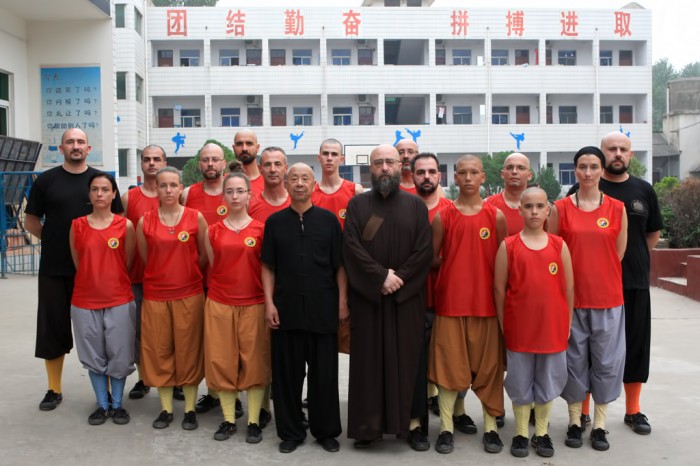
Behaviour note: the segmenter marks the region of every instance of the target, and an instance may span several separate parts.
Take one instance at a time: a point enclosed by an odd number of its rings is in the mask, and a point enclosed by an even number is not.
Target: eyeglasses
[[[215,164],[220,162],[224,159],[218,158],[202,158],[201,157],[200,162],[207,164],[212,163],[210,164]]]
[[[529,171],[529,168],[523,165],[508,165],[504,167],[505,172],[506,171],[511,171],[515,170],[519,172],[522,172]]]
[[[384,165],[385,164],[390,167],[394,166],[396,164],[400,163],[399,160],[395,159],[374,159],[376,160],[372,161],[372,165],[376,167],[380,167]]]

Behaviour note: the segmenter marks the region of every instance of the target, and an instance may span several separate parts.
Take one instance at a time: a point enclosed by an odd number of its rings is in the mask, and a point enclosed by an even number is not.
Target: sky
[[[700,14],[700,3],[696,0],[636,0],[643,7],[652,10],[652,58],[654,63],[663,58],[668,58],[670,63],[678,70],[690,63],[700,61],[700,27],[698,27],[698,18]],[[491,0],[487,2],[466,0],[435,0],[433,7],[458,7],[488,8],[515,7],[523,9],[530,8],[550,8],[583,9],[594,8],[609,9],[626,5],[631,2],[624,0]],[[363,0],[219,0],[218,7],[235,6],[297,7],[312,6],[347,6],[356,7],[361,6]]]

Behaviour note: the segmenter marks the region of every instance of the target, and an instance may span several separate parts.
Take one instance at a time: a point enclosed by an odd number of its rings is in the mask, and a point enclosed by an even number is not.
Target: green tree
[[[498,193],[504,189],[504,182],[500,175],[505,159],[514,151],[506,151],[493,154],[488,154],[481,157],[485,175],[486,173],[486,180],[482,186],[486,197]]]
[[[667,84],[669,81],[677,78],[678,74],[669,62],[667,58],[663,58],[653,65],[652,70],[652,97],[653,119],[653,131],[658,132],[662,131],[662,119],[666,112],[667,98]]]
[[[678,77],[682,78],[695,77],[700,77],[700,62],[694,62],[686,65],[680,72]]]
[[[200,148],[196,155],[186,162],[183,168],[183,183],[186,187],[198,182],[203,179],[201,172],[198,165],[201,148]],[[227,163],[229,163],[235,159],[235,155],[232,150],[217,140],[209,139],[204,143],[202,147],[210,143],[218,144],[223,150]]]
[[[176,6],[197,7],[201,6],[210,7],[216,6],[218,0],[152,0],[154,6],[159,7],[171,7]]]
[[[647,167],[643,164],[636,158],[631,158],[628,173],[639,178],[643,178],[647,171]]]
[[[553,202],[561,197],[562,186],[555,176],[554,169],[551,167],[545,167],[544,169],[540,169],[535,177],[535,183],[547,193],[547,197],[550,202]]]

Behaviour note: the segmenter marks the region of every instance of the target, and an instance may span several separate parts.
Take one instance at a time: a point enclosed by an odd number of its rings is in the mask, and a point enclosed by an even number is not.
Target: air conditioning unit
[[[246,49],[255,49],[260,48],[259,42],[255,40],[245,40],[244,44]]]
[[[443,94],[436,94],[436,101],[440,102],[444,100],[443,98]]]
[[[370,102],[369,101],[369,96],[365,94],[358,94],[356,97],[358,103],[362,104]]]
[[[359,46],[364,47],[369,45],[368,42],[368,40],[364,39],[358,39],[357,42],[357,46]]]
[[[444,40],[442,39],[436,39],[435,41],[435,45],[440,47],[444,46]]]
[[[249,105],[259,105],[260,103],[260,96],[258,95],[247,95],[246,98],[246,103]]]

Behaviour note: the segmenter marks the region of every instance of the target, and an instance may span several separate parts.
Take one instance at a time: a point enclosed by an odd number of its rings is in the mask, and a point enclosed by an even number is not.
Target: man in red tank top
[[[532,173],[529,159],[524,154],[518,153],[511,153],[504,161],[504,165],[500,173],[501,177],[504,182],[504,191],[495,195],[489,196],[486,200],[496,206],[505,215],[508,228],[508,237],[520,232],[523,227],[523,219],[520,213],[520,198],[532,177]]]
[[[285,186],[285,178],[288,168],[286,153],[281,147],[266,147],[261,154],[260,168],[264,182],[264,188],[262,192],[255,196],[250,200],[249,215],[253,218],[264,223],[270,215],[283,209],[290,205],[290,199]]]
[[[207,143],[200,149],[198,166],[203,176],[203,180],[188,187],[184,190],[181,201],[181,205],[199,210],[205,218],[208,225],[221,221],[227,216],[227,209],[221,197],[223,186],[223,174],[226,167],[226,163],[223,148],[216,143]]]
[[[235,134],[233,148],[236,159],[242,163],[244,172],[250,181],[252,195],[255,196],[261,193],[264,187],[264,180],[260,172],[256,157],[260,148],[256,135],[252,130],[244,129],[239,131]]]
[[[401,163],[401,176],[400,189],[415,195],[417,193],[416,186],[414,182],[411,167],[412,159],[418,154],[419,150],[417,145],[414,141],[406,139],[402,139],[394,146],[398,152]]]

